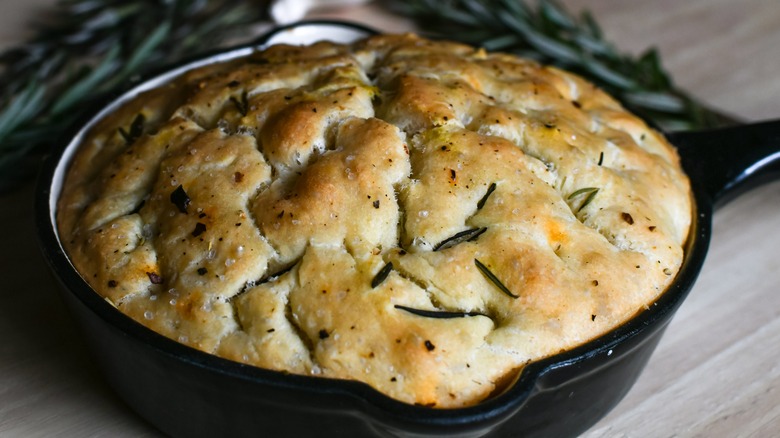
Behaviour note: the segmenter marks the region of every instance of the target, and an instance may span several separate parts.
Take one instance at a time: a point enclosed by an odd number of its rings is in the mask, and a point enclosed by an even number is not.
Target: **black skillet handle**
[[[677,132],[666,135],[671,143],[677,146],[683,165],[693,184],[708,195],[714,206],[722,205],[739,195],[752,188],[780,177],[780,120],[764,122],[705,131]]]

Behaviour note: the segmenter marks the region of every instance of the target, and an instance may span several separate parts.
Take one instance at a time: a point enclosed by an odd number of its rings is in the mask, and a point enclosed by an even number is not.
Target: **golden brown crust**
[[[72,163],[58,208],[60,234],[73,263],[94,289],[130,316],[170,338],[229,359],[288,372],[360,380],[401,401],[440,407],[472,405],[489,396],[505,378],[529,362],[572,348],[617,326],[659,297],[680,267],[691,217],[689,187],[672,146],[593,85],[571,74],[505,54],[490,54],[460,44],[429,41],[408,35],[374,37],[348,46],[322,43],[307,47],[276,46],[244,58],[190,72],[166,86],[142,94],[99,123],[87,137]]]

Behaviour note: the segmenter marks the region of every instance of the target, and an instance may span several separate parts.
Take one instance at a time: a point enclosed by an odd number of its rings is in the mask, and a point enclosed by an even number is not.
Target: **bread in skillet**
[[[674,149],[660,135],[595,86],[570,73],[513,56],[407,35],[384,35],[345,45],[323,42],[304,47],[274,46],[241,59],[201,67],[123,104],[91,128],[72,161],[58,207],[59,232],[72,263],[94,290],[136,321],[183,344],[236,361],[286,372],[362,381],[393,398],[415,404],[447,408],[473,405],[490,396],[528,363],[573,348],[616,327],[650,305],[668,287],[680,267],[691,218],[690,188]]]

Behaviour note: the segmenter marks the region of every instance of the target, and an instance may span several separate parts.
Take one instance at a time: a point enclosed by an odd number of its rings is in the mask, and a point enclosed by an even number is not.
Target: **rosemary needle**
[[[519,296],[511,292],[482,262],[475,258],[474,260],[475,264],[482,274],[500,290],[505,294],[515,299],[519,298]]]
[[[595,187],[587,187],[578,190],[569,195],[567,199],[571,200],[580,196],[585,195],[584,199],[579,205],[575,212],[576,213],[580,212],[586,206],[591,203],[600,189]]]
[[[456,234],[444,240],[436,245],[433,249],[433,251],[437,251],[449,248],[463,242],[472,241],[476,239],[483,233],[488,229],[485,226],[480,228],[474,228],[463,231]]]
[[[393,268],[393,262],[388,262],[375,276],[372,280],[371,285],[372,288],[375,288],[381,284],[389,275]]]
[[[394,305],[396,309],[402,310],[413,314],[419,316],[431,318],[447,319],[456,318],[478,316],[487,316],[478,312],[469,312],[447,311],[430,310],[413,308],[401,305]]]

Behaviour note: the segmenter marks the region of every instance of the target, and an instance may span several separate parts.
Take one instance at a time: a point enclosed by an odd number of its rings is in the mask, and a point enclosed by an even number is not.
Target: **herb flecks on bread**
[[[349,45],[321,43],[306,47],[276,46],[241,59],[200,68],[131,100],[93,127],[74,158],[58,208],[59,229],[69,256],[86,281],[121,311],[154,330],[190,346],[237,361],[288,372],[362,381],[395,399],[426,406],[457,407],[479,403],[525,364],[573,348],[618,326],[649,305],[668,287],[680,266],[691,217],[689,187],[674,150],[662,136],[622,109],[612,98],[577,76],[516,57],[408,35],[374,37]]]

